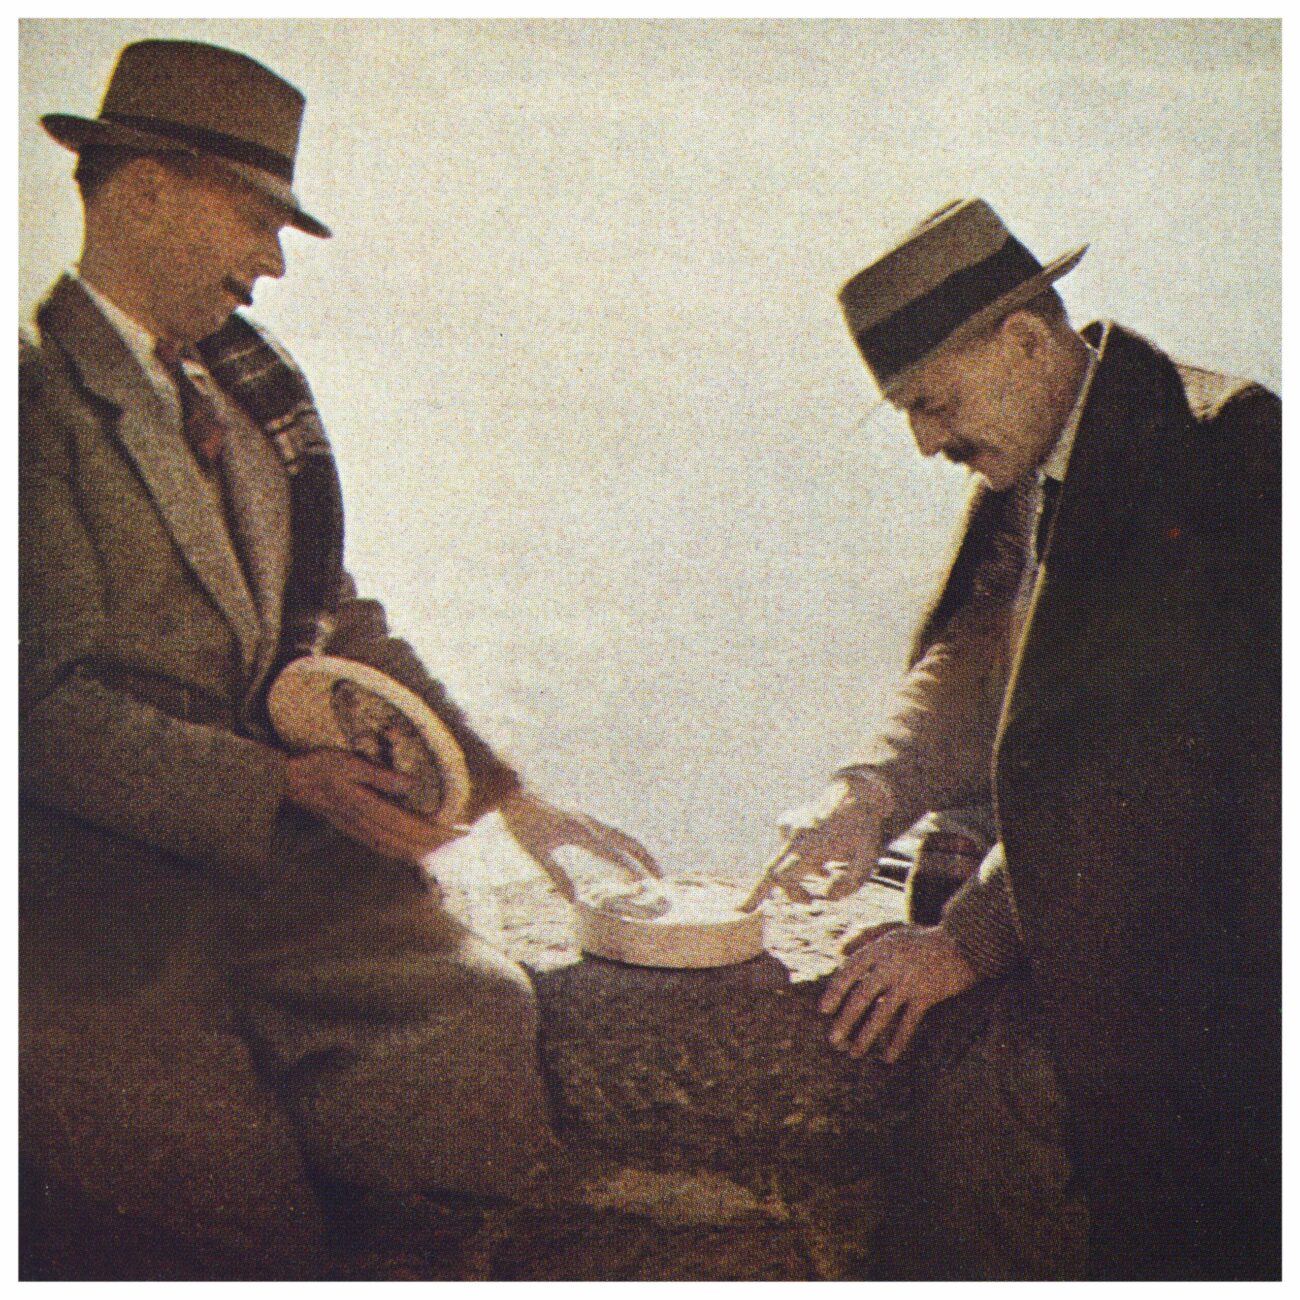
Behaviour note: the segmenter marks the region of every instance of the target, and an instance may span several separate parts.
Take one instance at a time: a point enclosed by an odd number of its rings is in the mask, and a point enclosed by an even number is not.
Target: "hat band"
[[[1033,254],[1012,236],[990,257],[954,273],[935,287],[876,324],[854,335],[865,360],[880,381],[885,381],[930,353],[966,320],[1044,270]]]
[[[99,120],[168,138],[230,161],[253,166],[286,182],[292,182],[293,165],[291,160],[276,152],[257,144],[217,131],[142,115],[133,115],[108,112],[102,113]]]

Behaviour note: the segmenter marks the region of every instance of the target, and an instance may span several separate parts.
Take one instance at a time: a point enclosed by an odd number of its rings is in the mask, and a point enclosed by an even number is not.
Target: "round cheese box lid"
[[[397,801],[413,812],[449,826],[458,822],[469,801],[471,786],[463,752],[444,723],[425,702],[406,687],[378,669],[351,660],[325,655],[309,655],[289,663],[271,685],[267,708],[278,736],[295,752],[326,748],[349,751],[378,766],[408,774],[419,782],[416,792]]]
[[[596,895],[587,889],[575,902],[579,943],[584,951],[607,959],[643,966],[675,968],[705,968],[736,964],[753,958],[763,952],[763,918],[760,911],[745,913],[736,910],[744,892],[721,881],[689,876],[677,876],[670,879],[644,879],[633,884],[618,881]]]

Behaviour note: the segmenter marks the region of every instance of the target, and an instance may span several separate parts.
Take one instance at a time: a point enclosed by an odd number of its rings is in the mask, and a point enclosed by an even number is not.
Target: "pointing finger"
[[[780,871],[789,860],[797,855],[792,854],[789,844],[785,844],[762,869],[757,883],[746,898],[740,905],[739,910],[745,912],[752,911],[769,896],[778,883]]]
[[[644,865],[629,852],[620,846],[606,843],[607,844],[594,844],[589,847],[589,851],[620,869],[633,879],[641,879],[646,873]]]
[[[662,878],[663,870],[649,850],[633,837],[622,832],[614,831],[614,837],[616,843],[625,855],[651,875]]]
[[[536,862],[540,865],[562,896],[571,903],[575,901],[576,895],[574,886],[551,852],[547,850],[538,850],[531,853]]]

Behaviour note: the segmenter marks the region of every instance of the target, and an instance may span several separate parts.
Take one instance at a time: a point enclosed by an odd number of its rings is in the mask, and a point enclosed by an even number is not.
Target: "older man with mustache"
[[[1261,386],[1178,363],[1116,323],[1074,330],[1052,283],[1079,263],[1081,248],[1043,265],[979,199],[939,210],[845,286],[840,299],[857,345],[885,397],[907,415],[919,450],[967,464],[979,480],[951,574],[916,639],[911,666],[889,723],[817,802],[786,817],[789,851],[780,879],[797,894],[806,875],[847,863],[836,889],[852,889],[873,867],[881,844],[929,809],[993,802],[997,839],[976,875],[950,899],[937,925],[906,925],[863,937],[830,982],[823,1001],[834,1042],[848,1052],[899,1058],[931,1007],[983,984],[1000,982],[993,1017],[967,1059],[919,1116],[903,1161],[885,1268],[902,1277],[1028,1276],[1076,1267],[1010,1223],[1049,1182],[1065,1217],[1082,1189],[1092,1223],[1087,1270],[1100,1278],[1259,1278],[1280,1276],[1280,400]],[[1074,1175],[1042,1174],[1063,1139]]]

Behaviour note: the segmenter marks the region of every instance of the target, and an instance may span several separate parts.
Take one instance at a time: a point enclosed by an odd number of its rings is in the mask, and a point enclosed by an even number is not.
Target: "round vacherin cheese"
[[[584,951],[608,959],[636,965],[677,968],[703,968],[735,964],[753,958],[763,951],[763,920],[761,912],[743,913],[736,910],[744,892],[721,881],[682,875],[673,879],[610,883],[584,890],[575,903],[579,942]]]

